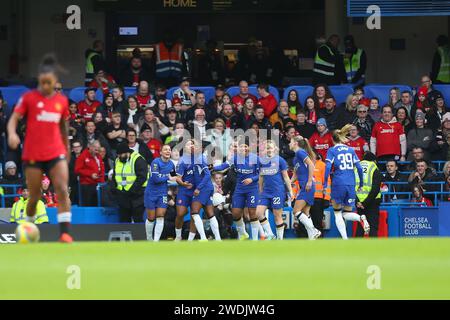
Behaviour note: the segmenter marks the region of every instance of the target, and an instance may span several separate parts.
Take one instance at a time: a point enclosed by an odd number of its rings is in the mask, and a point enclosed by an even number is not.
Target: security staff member
[[[382,175],[376,164],[376,156],[370,152],[366,152],[361,163],[364,175],[364,185],[361,191],[357,189],[357,204],[358,214],[366,216],[370,226],[370,230],[369,237],[378,237],[379,215],[380,207],[382,195],[380,191],[382,180]],[[356,235],[358,237],[364,237],[364,230],[362,225],[358,224]],[[359,186],[359,178],[356,174],[356,185]]]
[[[115,167],[113,177],[119,207],[120,223],[143,223],[145,210],[144,205],[144,193],[149,177],[149,171],[148,164],[144,158],[138,153],[130,149],[127,143],[120,143],[117,148],[117,154],[118,156],[115,162]]]
[[[450,52],[449,41],[448,37],[444,35],[440,35],[437,39],[437,46],[438,44],[437,50],[433,58],[431,77],[431,80],[435,83],[441,83],[450,84]]]
[[[106,64],[103,55],[104,47],[104,43],[100,40],[96,40],[93,45],[93,49],[88,49],[85,54],[86,62],[85,87],[89,87],[90,83],[94,80],[95,70],[106,70]]]
[[[27,222],[27,216],[26,212],[28,201],[29,193],[28,189],[25,184],[22,189],[22,195],[17,202],[13,205],[11,213],[10,221],[11,223],[22,224]],[[39,200],[36,207],[36,213],[34,222],[36,225],[45,224],[49,223],[49,219],[47,215],[46,208],[43,201]]]
[[[367,57],[365,51],[361,49],[356,47],[354,39],[352,35],[347,35],[344,41],[345,45],[344,65],[346,74],[347,82],[355,86],[363,86],[365,82],[365,75],[367,64]]]
[[[165,31],[164,40],[155,46],[155,71],[157,80],[159,83],[163,83],[168,87],[172,87],[178,84],[183,75],[186,73],[186,56],[184,46],[180,43],[174,40],[174,37],[171,31]]]
[[[313,73],[313,81],[314,85],[321,84],[334,85],[338,85],[346,81],[342,55],[340,54],[338,50],[340,39],[338,35],[332,35],[325,44],[320,47],[317,51],[315,58]]]

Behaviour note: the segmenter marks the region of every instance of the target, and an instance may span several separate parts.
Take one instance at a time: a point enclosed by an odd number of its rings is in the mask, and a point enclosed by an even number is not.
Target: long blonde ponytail
[[[333,139],[335,143],[340,144],[345,144],[349,141],[347,137],[349,134],[353,126],[352,124],[347,124],[341,129],[335,130],[333,133]]]
[[[297,142],[298,146],[306,151],[309,157],[313,162],[315,161],[317,157],[315,153],[308,140],[301,136],[297,136],[292,139]]]

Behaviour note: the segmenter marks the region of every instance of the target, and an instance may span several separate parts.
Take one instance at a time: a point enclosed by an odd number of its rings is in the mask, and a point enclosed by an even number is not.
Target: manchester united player
[[[317,131],[313,134],[309,140],[310,144],[314,151],[320,155],[322,159],[326,159],[328,150],[334,146],[333,137],[331,133],[329,132],[326,120],[323,117],[316,122]]]
[[[18,122],[26,118],[26,131],[22,158],[30,194],[27,209],[28,220],[33,221],[36,213],[36,206],[41,196],[41,183],[43,174],[46,173],[51,179],[59,201],[58,206],[58,221],[61,233],[60,241],[64,243],[72,243],[73,239],[69,234],[69,228],[71,221],[71,206],[68,189],[69,172],[68,165],[69,150],[68,143],[68,124],[66,120],[69,116],[68,99],[54,90],[57,80],[57,64],[55,58],[47,55],[40,67],[38,78],[38,89],[25,94],[18,103],[8,124],[8,143],[11,149],[16,150],[21,142],[17,132]]]
[[[348,143],[347,141],[346,145],[353,148],[360,161],[362,161],[364,156],[365,152],[370,151],[369,145],[367,141],[360,136],[359,135],[358,128],[354,125],[353,124],[350,130],[350,134],[348,138]]]

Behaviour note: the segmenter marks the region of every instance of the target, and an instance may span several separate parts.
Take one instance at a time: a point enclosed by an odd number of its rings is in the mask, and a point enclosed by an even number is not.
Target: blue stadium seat
[[[125,99],[127,97],[136,95],[137,91],[136,87],[125,87],[124,90]]]
[[[314,90],[314,88],[310,86],[293,86],[286,88],[284,91],[284,100],[287,100],[290,91],[294,90],[297,92],[301,105],[305,106],[306,99],[307,97],[312,95]]]
[[[398,87],[400,90],[400,92],[405,91],[411,91],[411,87],[404,85],[369,85],[365,87],[364,86],[365,93],[365,97],[370,98],[376,97],[378,98],[380,102],[380,106],[383,106],[389,103],[389,94],[390,90],[394,87]]]
[[[191,91],[192,90],[197,92],[200,91],[204,93],[206,98],[206,101],[208,104],[210,100],[214,98],[215,94],[215,88],[213,87],[191,87]],[[167,97],[168,99],[172,99],[173,97],[174,92],[179,89],[179,87],[175,87],[168,90]]]
[[[69,95],[69,99],[70,99],[78,103],[79,102],[85,99],[85,94],[84,92],[86,88],[84,87],[78,87],[80,88],[76,88],[72,89]],[[98,101],[103,102],[103,93],[101,90],[97,90],[96,97]]]
[[[238,95],[240,90],[238,86],[233,86],[235,87],[230,87],[227,91],[228,94],[232,97]],[[272,94],[273,94],[277,101],[280,101],[280,95],[278,89],[274,87],[270,86],[269,88],[269,92]],[[249,87],[249,93],[257,97],[257,98],[261,98],[260,97],[257,90],[257,85],[253,85]]]
[[[6,111],[6,115],[9,116],[11,113],[15,104],[16,104],[22,95],[29,91],[30,91],[30,89],[24,86],[14,86],[10,87],[0,87],[0,91],[2,92],[4,100],[7,102],[8,108]]]
[[[434,88],[442,93],[444,97],[445,103],[446,106],[450,105],[450,85],[441,85],[437,84],[432,86],[434,87]]]
[[[337,105],[339,105],[346,102],[347,97],[352,94],[353,94],[354,90],[352,86],[350,85],[342,85],[340,86],[329,86],[330,89],[337,102]]]

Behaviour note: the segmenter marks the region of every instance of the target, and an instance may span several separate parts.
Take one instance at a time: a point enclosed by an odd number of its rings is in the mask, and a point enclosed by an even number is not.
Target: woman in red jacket
[[[79,179],[81,195],[81,205],[84,207],[96,207],[98,203],[97,194],[97,185],[105,182],[105,168],[104,163],[100,155],[100,151],[101,145],[97,140],[89,144],[88,149],[84,150],[81,155],[77,158],[75,166],[75,172]]]

